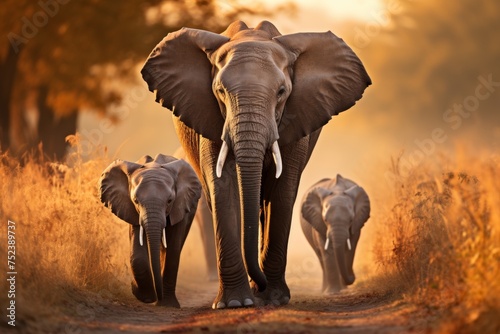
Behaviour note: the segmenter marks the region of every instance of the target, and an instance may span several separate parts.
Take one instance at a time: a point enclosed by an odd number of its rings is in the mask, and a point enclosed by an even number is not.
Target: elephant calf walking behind
[[[131,247],[131,267],[133,275],[132,291],[136,298],[145,303],[157,302],[157,305],[180,307],[175,291],[180,254],[196,211],[201,192],[201,185],[193,169],[187,162],[168,156],[158,154],[154,159],[146,155],[135,163],[121,160],[116,160],[105,169],[99,181],[100,200],[119,218],[130,224],[129,232]]]
[[[367,193],[354,182],[337,174],[335,179],[323,179],[309,188],[302,200],[300,217],[302,229],[306,237],[319,259],[323,272],[323,292],[328,294],[337,292],[354,282],[353,263],[355,252],[360,236],[360,230],[368,219],[370,214],[370,203]]]

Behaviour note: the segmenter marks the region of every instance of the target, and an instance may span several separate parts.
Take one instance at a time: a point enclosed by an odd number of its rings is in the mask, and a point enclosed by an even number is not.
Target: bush
[[[396,288],[402,291],[408,300],[431,309],[450,310],[451,317],[444,325],[446,330],[481,326],[475,322],[482,321],[500,330],[499,308],[500,300],[500,218],[500,167],[494,157],[476,160],[470,158],[455,162],[443,157],[437,164],[425,162],[413,168],[403,175],[399,167],[399,159],[393,161],[391,173],[396,174],[392,204],[387,208],[374,250],[378,263],[392,283],[397,281]]]
[[[127,226],[115,218],[100,202],[97,195],[97,180],[109,161],[104,152],[90,161],[83,163],[79,150],[78,136],[71,136],[68,138],[75,151],[69,156],[67,163],[53,163],[37,160],[31,157],[24,158],[22,163],[6,154],[0,155],[0,193],[2,197],[0,203],[0,218],[2,222],[2,239],[7,237],[7,220],[15,221],[16,253],[16,311],[19,321],[32,320],[37,323],[43,319],[48,322],[51,316],[59,313],[68,314],[77,312],[77,306],[83,297],[74,297],[86,292],[101,294],[114,298],[130,294],[127,288],[129,286],[128,261],[129,251]],[[0,296],[1,305],[7,305],[6,294]],[[0,257],[6,259],[6,250],[2,247]]]

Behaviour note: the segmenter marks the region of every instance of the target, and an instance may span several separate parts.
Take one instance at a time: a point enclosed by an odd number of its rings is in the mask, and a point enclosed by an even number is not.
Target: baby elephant
[[[354,282],[353,263],[355,252],[360,235],[360,231],[370,214],[370,203],[367,193],[354,182],[337,174],[336,179],[324,179],[316,183],[306,192],[301,204],[301,225],[306,238],[314,250],[319,259],[323,272],[323,292],[327,294],[336,293]]]
[[[201,193],[201,185],[194,171],[186,161],[159,154],[153,159],[146,155],[135,163],[121,160],[116,160],[105,169],[98,183],[101,201],[119,218],[130,224],[129,232],[131,247],[131,267],[133,275],[132,291],[136,298],[145,303],[157,302],[157,305],[180,307],[175,294],[175,290],[181,250],[183,246],[191,225]]]

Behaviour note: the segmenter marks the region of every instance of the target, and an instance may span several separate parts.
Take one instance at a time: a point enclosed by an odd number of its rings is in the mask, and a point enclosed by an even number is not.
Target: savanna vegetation
[[[429,314],[440,315],[439,326],[443,333],[455,332],[494,333],[500,331],[500,282],[498,278],[500,274],[500,184],[498,176],[500,172],[499,156],[487,154],[479,157],[471,154],[460,155],[453,159],[442,156],[436,161],[425,161],[406,172],[402,172],[398,158],[392,160],[391,171],[398,177],[394,179],[392,193],[383,195],[391,199],[383,215],[384,221],[377,222],[380,227],[373,251],[380,267],[379,276],[375,280],[381,279],[392,291],[396,291],[405,299],[429,310]]]
[[[0,175],[5,178],[0,187],[1,200],[0,215],[2,222],[2,245],[7,245],[7,220],[14,222],[16,247],[15,268],[17,272],[15,293],[17,326],[23,328],[27,326],[35,332],[39,329],[50,330],[56,318],[63,314],[70,316],[81,314],[82,303],[99,303],[100,298],[117,298],[127,296],[129,283],[127,266],[129,249],[126,224],[116,222],[110,211],[104,208],[97,196],[97,181],[102,171],[110,161],[104,154],[84,163],[76,150],[68,159],[68,163],[57,163],[26,157],[21,161],[4,153],[0,158]],[[7,293],[2,293],[0,300],[2,305],[7,305],[12,298],[7,301]],[[2,246],[0,251],[2,260],[7,258],[6,248]],[[75,135],[68,138],[74,146],[78,140]],[[6,281],[2,279],[2,291],[7,291]]]

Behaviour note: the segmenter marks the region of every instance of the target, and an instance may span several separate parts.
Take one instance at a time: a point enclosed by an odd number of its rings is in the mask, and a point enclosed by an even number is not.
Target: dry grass
[[[128,262],[127,225],[117,221],[110,212],[102,206],[97,197],[97,180],[101,172],[109,162],[103,154],[88,162],[83,162],[78,151],[78,138],[73,136],[69,138],[76,150],[69,158],[67,164],[56,164],[27,158],[21,163],[5,154],[0,156],[0,192],[1,196],[0,209],[0,217],[2,224],[2,241],[6,238],[7,220],[15,221],[17,286],[16,298],[18,326],[27,321],[32,325],[41,321],[50,322],[53,315],[78,313],[78,305],[82,300],[82,292],[104,295],[112,298],[128,293]],[[1,305],[7,305],[6,294],[0,296]],[[0,259],[6,259],[5,248],[1,247]]]
[[[391,172],[394,177],[393,199],[387,210],[374,247],[375,257],[383,270],[382,277],[404,294],[407,300],[426,307],[435,314],[448,314],[442,321],[442,332],[499,332],[500,326],[500,165],[498,158],[488,155],[484,158],[477,158],[467,154],[456,161],[443,157],[437,162],[424,162],[403,174],[398,159],[393,161]]]

